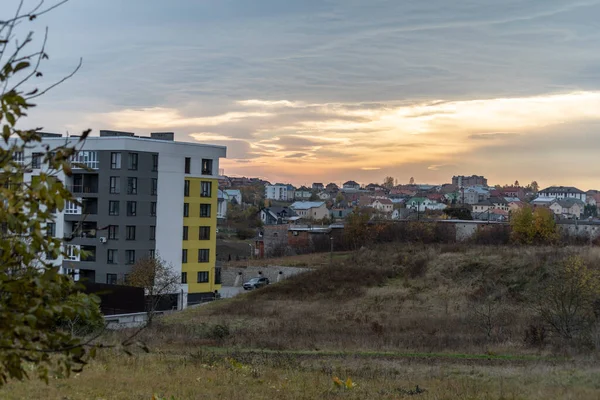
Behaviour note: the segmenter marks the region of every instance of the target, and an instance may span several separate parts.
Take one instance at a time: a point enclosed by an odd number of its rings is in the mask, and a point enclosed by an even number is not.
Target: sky
[[[417,183],[449,183],[453,175],[485,175],[491,184],[538,181],[541,186],[572,185],[584,189],[600,189],[598,156],[600,147],[600,0],[291,0],[73,0],[21,28],[35,30],[38,40],[49,26],[48,51],[50,58],[43,67],[45,83],[69,73],[82,56],[83,65],[75,76],[39,100],[37,109],[30,114],[31,123],[53,132],[74,133],[87,128],[127,130],[144,135],[154,131],[175,131],[176,140],[227,145],[227,158],[220,163],[228,176],[259,176],[272,181],[300,184],[354,180],[362,183],[381,182],[389,175],[406,184],[412,176]],[[1,0],[3,4],[17,4],[17,0]],[[1,8],[0,19],[5,17],[6,7]]]

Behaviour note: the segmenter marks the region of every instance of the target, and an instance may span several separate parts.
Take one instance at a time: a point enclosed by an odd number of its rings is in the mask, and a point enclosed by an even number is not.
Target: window
[[[183,216],[185,217],[189,217],[189,203],[184,203],[183,212]]]
[[[185,173],[188,174],[190,173],[191,165],[191,158],[187,157],[185,159]]]
[[[56,223],[52,222],[48,222],[46,225],[46,235],[50,237],[54,237],[56,234]]]
[[[183,284],[187,284],[187,272],[182,272],[181,275],[181,283]]]
[[[127,194],[137,194],[137,178],[135,177],[128,177],[127,186]]]
[[[188,230],[189,232],[188,226],[183,226],[183,240],[188,240]]]
[[[202,175],[212,175],[212,171],[213,161],[212,159],[202,159],[202,172],[201,170]]]
[[[209,262],[209,249],[199,249],[198,252],[198,262],[200,263],[204,263]]]
[[[200,217],[210,217],[211,215],[211,205],[209,204],[201,204],[200,207]]]
[[[138,153],[129,153],[128,156],[128,169],[131,170],[137,170],[138,168]]]
[[[199,228],[199,240],[210,240],[210,235],[211,227],[208,227],[204,226]]]
[[[123,277],[123,283],[127,285],[128,283],[129,285],[129,275],[131,274],[124,274]]]
[[[126,226],[126,240],[135,240],[136,236],[136,226]]]
[[[33,153],[32,156],[32,165],[31,165],[33,169],[37,169],[41,168],[41,163],[43,159],[43,153]]]
[[[86,168],[95,169],[99,169],[98,153],[95,151],[80,151],[71,157],[71,161],[76,164],[82,164]],[[80,166],[73,166],[76,168],[80,168]]]
[[[209,282],[209,272],[207,271],[199,271],[197,274],[197,283],[205,283]]]
[[[156,217],[157,211],[156,202],[151,202],[151,205],[150,216],[155,217]]]
[[[152,157],[152,170],[153,172],[157,172],[158,170],[158,163],[159,155],[157,154],[153,154]]]
[[[211,190],[212,184],[211,182],[203,181],[201,183],[201,197],[211,197]]]
[[[182,249],[182,263],[187,263],[187,262],[188,256],[187,258],[188,253],[187,249]]]
[[[114,249],[108,249],[107,252],[107,264],[117,264],[118,262],[118,250]]]
[[[120,203],[119,201],[109,201],[109,215],[113,216],[117,216],[119,215]]]
[[[120,192],[120,177],[110,177],[110,193],[113,194],[119,194]]]
[[[134,264],[135,262],[135,250],[126,250],[126,264]]]
[[[121,167],[121,153],[117,152],[112,152],[111,155],[111,169],[120,169]]]
[[[13,154],[13,160],[15,163],[23,165],[24,163],[24,152],[22,151],[15,151]]]
[[[117,274],[111,273],[107,273],[106,276],[106,282],[107,284],[116,285],[117,283]]]
[[[151,181],[151,195],[157,195],[157,178],[152,178]]]
[[[108,239],[111,240],[118,240],[119,228],[119,226],[115,225],[110,225],[108,228]]]
[[[127,201],[127,216],[136,216],[137,212],[137,202],[135,201]]]
[[[64,213],[67,214],[81,214],[81,209],[77,202],[71,201],[67,201],[65,202]]]
[[[149,233],[149,240],[155,240],[156,236],[156,226],[150,226]]]
[[[155,249],[150,249],[149,252],[149,258],[154,259],[156,254]]]
[[[185,197],[189,197],[190,187],[190,182],[189,180],[185,180],[184,185],[184,195]]]

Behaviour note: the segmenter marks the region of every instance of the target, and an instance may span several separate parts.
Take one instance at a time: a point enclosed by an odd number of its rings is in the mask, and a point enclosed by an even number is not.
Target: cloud
[[[511,138],[519,135],[515,133],[499,132],[493,132],[495,133],[490,133],[472,134],[468,136],[469,139],[478,140],[490,140],[492,139]]]
[[[199,133],[192,133],[188,135],[200,142],[208,142],[217,141],[219,142],[228,141],[241,140],[236,138],[224,135],[207,132],[203,132]]]
[[[366,171],[374,171],[379,170],[382,168],[378,167],[362,167],[361,170]]]

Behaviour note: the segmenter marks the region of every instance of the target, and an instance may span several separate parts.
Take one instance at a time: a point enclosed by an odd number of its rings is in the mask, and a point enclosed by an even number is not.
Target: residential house
[[[317,197],[321,200],[328,200],[332,198],[331,194],[327,192],[324,191],[319,193],[318,192]]]
[[[303,218],[308,219],[320,220],[329,216],[329,211],[326,206],[326,203],[322,201],[299,201],[294,203],[289,207],[297,213],[297,215]]]
[[[391,200],[386,198],[382,198],[384,199],[376,199],[372,202],[370,206],[374,209],[375,209],[381,212],[388,213],[392,213],[393,211],[393,204]]]
[[[229,202],[229,198],[226,192],[219,189],[217,192],[217,219],[226,219],[228,206]]]
[[[260,209],[260,218],[264,225],[275,225],[286,224],[292,220],[293,222],[294,217],[298,217],[294,210],[289,207],[284,207],[275,206],[271,207]]]
[[[330,193],[334,193],[340,190],[337,184],[333,183],[328,183],[325,189],[325,190]]]
[[[359,190],[360,188],[360,184],[354,181],[348,181],[343,184],[343,189],[352,189]]]
[[[414,197],[406,202],[406,208],[411,209],[418,210],[419,212],[423,212],[427,210],[442,210],[446,208],[446,205],[438,202],[434,200],[431,200],[425,197]]]
[[[587,205],[596,206],[600,205],[600,192],[597,190],[590,190],[586,192],[586,203]]]
[[[549,208],[553,211],[555,215],[559,215],[565,218],[572,219],[580,219],[582,216],[584,211],[585,203],[579,199],[569,198],[565,198],[563,199],[556,199],[550,204]]]
[[[312,190],[315,191],[323,191],[325,188],[323,184],[324,183],[313,183],[312,186]]]
[[[294,186],[287,184],[282,184],[278,183],[274,185],[265,185],[265,198],[270,200],[283,201],[294,201]]]
[[[402,219],[408,219],[410,213],[410,209],[406,208],[400,208],[402,209],[397,209],[392,212],[391,218],[395,220]]]
[[[224,191],[227,196],[228,196],[229,200],[232,204],[241,205],[242,203],[242,194],[240,190],[234,189],[227,189],[225,190]]]
[[[485,200],[490,198],[490,194],[488,190],[480,186],[471,186],[473,187],[463,188],[459,193],[459,201],[464,204],[474,204],[479,203]]]
[[[577,188],[568,186],[552,186],[538,192],[538,197],[547,198],[554,198],[559,199],[568,198],[572,198],[580,200],[585,203],[586,201],[586,193]]]
[[[490,210],[500,210],[508,212],[510,209],[509,204],[504,198],[500,197],[490,197],[490,198],[478,203],[472,205],[473,213],[477,213],[486,212]]]
[[[301,187],[295,190],[294,199],[298,201],[298,200],[302,201],[311,199],[312,193],[311,189],[310,189],[305,186],[301,186]]]
[[[504,210],[490,208],[487,211],[478,213],[472,212],[472,216],[474,220],[485,221],[503,222],[508,220],[509,212]]]
[[[526,205],[526,203],[522,201],[510,201],[508,204],[509,209],[509,213],[512,213],[521,209],[525,207]]]
[[[509,186],[502,188],[501,193],[502,197],[509,197],[523,199],[525,196],[525,192],[523,187],[517,186]]]

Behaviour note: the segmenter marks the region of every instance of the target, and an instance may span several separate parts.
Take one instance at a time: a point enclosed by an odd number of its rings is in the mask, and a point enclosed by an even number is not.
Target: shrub
[[[243,240],[254,238],[256,234],[254,229],[246,228],[238,228],[237,231],[236,236],[237,234],[238,239]]]

